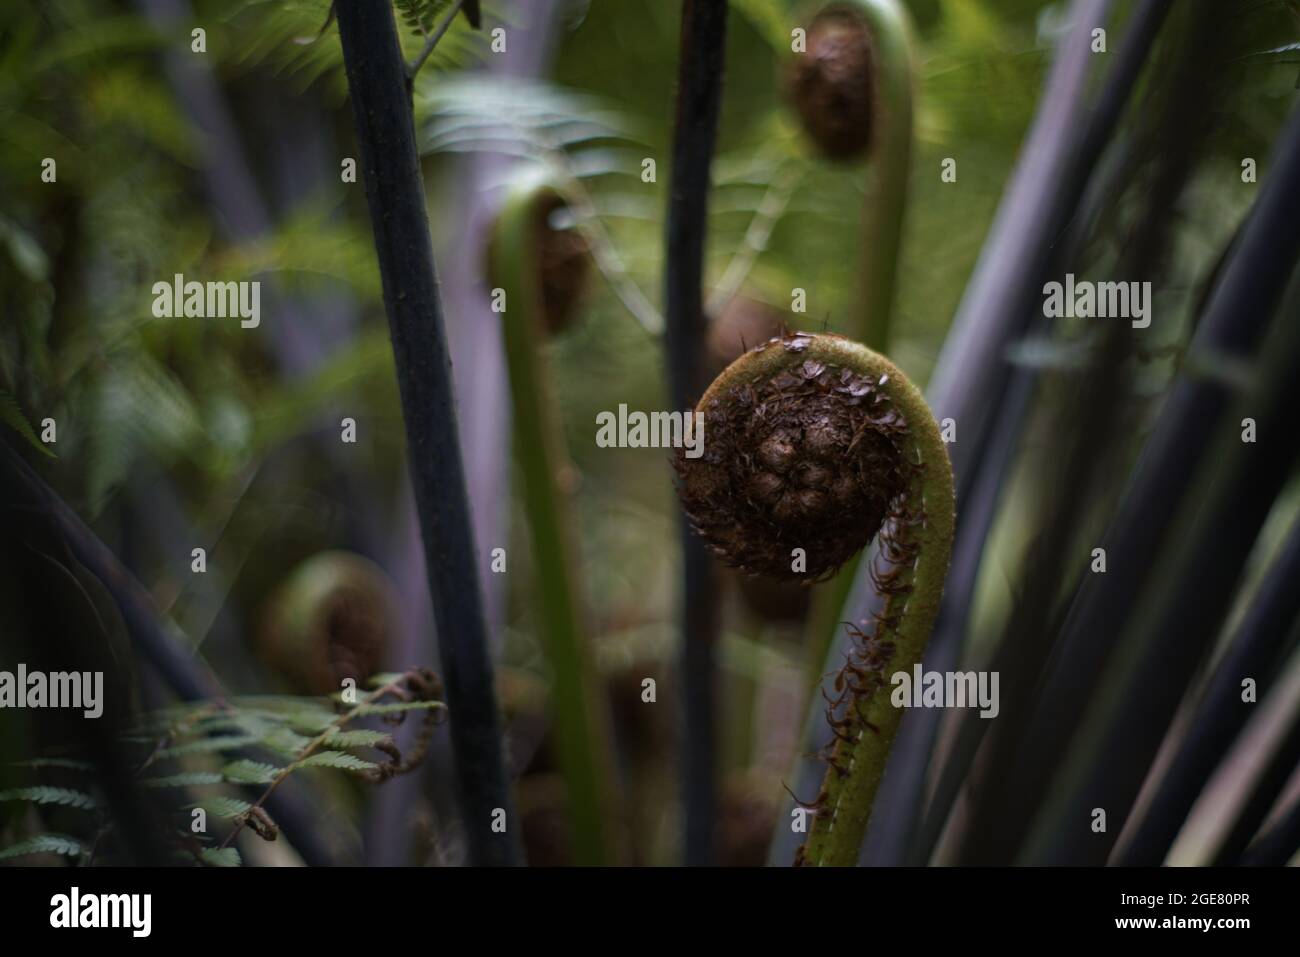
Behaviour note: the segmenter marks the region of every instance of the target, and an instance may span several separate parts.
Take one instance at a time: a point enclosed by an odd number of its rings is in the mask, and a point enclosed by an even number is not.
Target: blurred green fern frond
[[[84,792],[66,788],[41,786],[0,791],[0,801],[22,801],[40,805],[45,804],[59,805],[86,810],[91,810],[97,807],[97,802],[93,796]]]
[[[572,152],[597,145],[609,146],[610,141],[639,142],[638,130],[642,124],[631,114],[599,98],[543,83],[511,78],[479,76],[454,80],[432,80],[422,75],[417,81],[416,102],[417,134],[421,152],[427,154],[442,151],[490,151],[537,159],[542,151]],[[624,168],[627,173],[639,173],[639,165]]]
[[[15,398],[7,392],[0,390],[0,420],[22,436],[32,448],[51,458],[55,457],[54,453],[43,443],[39,439]]]
[[[83,851],[81,843],[75,839],[61,834],[47,833],[23,841],[0,850],[0,860],[10,859],[39,854],[54,854],[70,857],[80,857]]]
[[[228,826],[224,839],[185,830],[176,831],[180,851],[190,860],[209,866],[238,866],[241,860],[232,843],[246,827],[263,840],[274,840],[279,832],[263,805],[272,790],[290,775],[307,768],[341,770],[375,783],[411,770],[423,759],[432,731],[444,711],[438,679],[425,669],[381,675],[367,681],[368,693],[346,692],[329,699],[269,695],[185,703],[144,715],[121,739],[144,754],[136,773],[137,784],[169,798],[174,813],[189,816],[197,811]],[[92,765],[64,758],[39,758],[21,763],[30,770],[57,771],[86,782],[86,789],[42,784],[0,790],[0,802],[23,802],[37,809],[60,808],[95,812],[95,831],[105,832],[113,826],[94,790]],[[32,836],[0,851],[0,859],[50,853],[92,860],[94,853],[85,849],[101,845],[53,833]],[[422,713],[422,728],[402,754],[392,733],[371,728],[353,728],[348,725],[374,715],[395,724],[413,711]],[[266,753],[280,757],[280,761],[261,760]],[[259,790],[241,794],[243,787]]]

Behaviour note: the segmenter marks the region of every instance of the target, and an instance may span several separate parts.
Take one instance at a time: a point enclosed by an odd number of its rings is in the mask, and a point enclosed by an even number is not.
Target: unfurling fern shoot
[[[512,400],[517,456],[535,561],[538,608],[538,629],[551,669],[557,745],[572,815],[574,860],[582,864],[605,864],[617,859],[617,835],[613,832],[612,809],[616,802],[612,737],[601,695],[587,613],[577,577],[580,566],[577,538],[559,477],[567,463],[553,381],[543,349],[544,335],[560,333],[573,322],[590,272],[588,245],[576,229],[556,228],[568,208],[560,191],[545,181],[525,175],[512,185],[496,222],[488,252],[490,281],[504,294],[503,333]]]
[[[818,813],[797,862],[815,864],[854,864],[901,712],[888,700],[889,673],[910,670],[921,658],[938,609],[949,560],[955,518],[952,472],[940,431],[920,392],[890,361],[870,349],[839,336],[793,333],[773,339],[737,359],[715,380],[697,405],[704,422],[704,454],[695,460],[678,453],[679,494],[694,527],[723,562],[746,571],[778,578],[814,580],[828,577],[880,534],[879,558],[870,573],[885,602],[876,621],[849,628],[855,644],[834,683],[838,695],[827,710],[835,736],[829,771],[815,805]]]
[[[855,316],[851,317],[852,334],[874,350],[888,349],[911,162],[915,89],[915,60],[908,15],[899,0],[838,0],[825,5],[809,22],[806,51],[793,57],[787,80],[787,95],[814,149],[825,158],[841,164],[866,161],[868,172],[858,265],[861,290]]]

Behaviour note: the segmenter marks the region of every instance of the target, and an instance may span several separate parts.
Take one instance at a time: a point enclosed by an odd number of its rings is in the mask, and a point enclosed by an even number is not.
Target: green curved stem
[[[871,38],[875,96],[873,134],[867,157],[870,171],[861,226],[861,295],[851,335],[874,350],[888,350],[912,151],[915,86],[914,53],[908,16],[899,0],[841,0],[828,6],[846,7],[863,17]]]
[[[909,425],[901,444],[910,464],[903,502],[909,514],[920,520],[896,522],[892,532],[897,547],[915,556],[913,564],[896,566],[891,594],[886,600],[877,637],[895,645],[888,666],[890,673],[907,672],[920,661],[938,611],[948,567],[955,521],[953,474],[938,425],[920,392],[890,360],[862,345],[838,337],[816,336],[802,352],[767,348],[731,365],[714,383],[701,401],[702,407],[732,388],[800,366],[809,359],[872,376]],[[855,865],[873,803],[901,717],[901,710],[891,705],[888,680],[850,699],[846,740],[837,740],[831,767],[823,784],[821,803],[802,853],[804,863],[821,865]]]
[[[492,273],[505,292],[504,343],[512,396],[517,459],[523,481],[522,492],[530,524],[541,634],[553,678],[552,702],[559,759],[567,787],[575,863],[608,864],[617,844],[609,826],[614,793],[611,739],[600,704],[604,700],[591,651],[590,636],[576,582],[578,559],[567,502],[556,481],[565,459],[557,407],[543,353],[541,291],[535,241],[539,209],[560,194],[543,183],[526,182],[515,185],[502,208],[492,246]]]
[[[898,0],[841,0],[839,4],[862,14],[871,35],[876,94],[875,115],[876,129],[868,155],[870,170],[860,230],[861,279],[858,311],[854,315],[850,335],[880,353],[889,351],[912,150],[915,89],[915,59],[908,15]],[[806,631],[808,652],[807,664],[810,687],[818,685],[836,627],[862,565],[860,560],[854,560],[815,592]]]

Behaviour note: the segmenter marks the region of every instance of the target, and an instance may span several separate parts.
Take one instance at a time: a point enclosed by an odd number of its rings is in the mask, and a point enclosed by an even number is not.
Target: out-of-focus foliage
[[[283,677],[263,673],[248,655],[265,605],[288,570],[310,555],[372,536],[407,564],[411,555],[390,543],[410,519],[399,510],[405,444],[362,184],[341,181],[341,162],[356,155],[340,47],[327,0],[196,0],[183,23],[152,22],[145,3],[92,0],[9,0],[0,9],[0,423],[52,456],[44,475],[117,551],[218,673],[236,686],[276,691]],[[508,82],[494,71],[489,37],[457,18],[414,82],[414,105],[438,250],[457,247],[464,165],[484,150],[552,168],[580,202],[571,208],[607,257],[581,323],[548,346],[572,465],[563,478],[580,518],[582,569],[609,683],[666,671],[674,635],[677,510],[664,449],[597,449],[592,439],[598,411],[665,407],[660,343],[628,309],[633,286],[652,314],[662,301],[663,217],[668,191],[681,5],[654,0],[562,3],[551,69],[544,80]],[[919,383],[930,374],[1017,161],[1070,5],[1059,0],[909,0],[918,48],[917,139],[898,286],[894,358]],[[796,328],[842,330],[857,288],[859,219],[869,167],[831,165],[815,157],[783,101],[791,33],[817,6],[791,0],[732,0],[723,108],[710,209],[705,284],[771,304]],[[1241,26],[1248,50],[1234,62],[1236,89],[1179,205],[1159,306],[1170,317],[1135,378],[1142,425],[1159,406],[1189,333],[1193,307],[1255,193],[1237,186],[1243,156],[1263,164],[1296,89],[1295,3],[1258,2]],[[720,660],[727,691],[727,770],[743,798],[775,793],[803,713],[798,629],[755,623],[730,585]],[[535,715],[545,669],[535,635],[526,517],[516,503],[508,533],[509,556],[506,708]],[[257,331],[234,322],[152,318],[153,284],[187,279],[262,280],[264,319]],[[975,635],[994,635],[1017,595],[1009,576],[1037,536],[1028,507],[1000,512],[981,577]],[[1099,273],[1118,263],[1148,191],[1140,184],[1099,204],[1085,259]],[[1052,339],[1017,344],[1013,360],[1057,372],[1079,366],[1097,328],[1064,322]],[[1052,422],[1036,419],[1003,496],[1029,503],[1042,493],[1037,465],[1054,454]],[[672,795],[647,772],[638,817],[651,859],[665,859]],[[413,62],[449,0],[398,0],[402,53]],[[620,718],[633,745],[666,749],[670,731],[639,714]],[[486,27],[528,23],[530,4],[484,1]],[[188,555],[197,544],[222,557],[205,577],[189,575]],[[80,855],[81,843],[48,834],[34,850]],[[342,417],[355,419],[366,439],[338,453]],[[550,811],[543,751],[530,799]],[[738,832],[773,809],[740,799]],[[58,422],[58,444],[46,450],[37,435],[45,417]],[[771,219],[762,248],[746,248],[756,217]],[[192,27],[206,29],[206,54],[190,52]],[[957,184],[939,178],[944,159],[956,160]],[[57,160],[57,181],[41,180],[45,158]],[[790,312],[795,289],[806,292],[806,313]],[[1123,0],[1112,44],[1135,4]],[[1119,144],[1132,145],[1131,116]],[[203,91],[220,93],[217,114]]]

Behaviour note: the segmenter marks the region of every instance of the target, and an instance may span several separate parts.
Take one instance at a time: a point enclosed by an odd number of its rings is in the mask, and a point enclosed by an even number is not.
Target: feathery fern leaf
[[[42,853],[52,853],[72,857],[79,857],[82,852],[82,844],[75,839],[64,835],[50,833],[37,836],[0,850],[0,860]]]
[[[294,768],[309,767],[326,767],[354,771],[371,771],[376,770],[378,766],[374,763],[340,751],[322,751],[311,755],[295,763]]]
[[[269,784],[284,769],[268,764],[246,759],[242,759],[228,764],[223,768],[222,772],[226,780],[238,784]]]
[[[242,860],[236,848],[205,848],[200,851],[200,858],[205,865],[216,867],[241,867]]]
[[[52,804],[90,810],[97,807],[97,802],[90,794],[72,789],[56,787],[37,786],[0,791],[0,801],[23,801],[41,805]]]
[[[359,704],[354,710],[355,716],[360,717],[379,715],[388,715],[420,710],[438,710],[446,707],[445,703],[438,701],[417,701]]]
[[[217,784],[221,783],[225,780],[221,774],[216,772],[181,772],[176,774],[155,778],[145,779],[140,782],[142,786],[159,788],[174,787],[188,787]]]
[[[223,796],[212,796],[187,806],[188,810],[200,808],[212,816],[222,819],[235,819],[247,813],[251,806],[248,802],[235,798]]]

